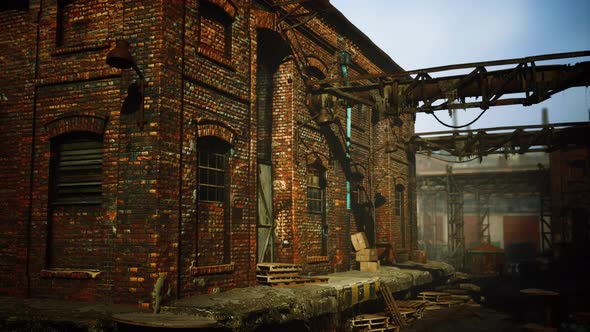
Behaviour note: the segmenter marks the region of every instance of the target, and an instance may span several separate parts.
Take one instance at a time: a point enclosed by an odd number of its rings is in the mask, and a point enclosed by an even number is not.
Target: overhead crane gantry
[[[590,61],[582,62],[571,65],[538,65],[538,62],[590,56],[590,50],[583,51],[540,55],[518,58],[440,66],[392,73],[381,73],[323,79],[319,80],[307,76],[305,69],[307,62],[296,35],[293,30],[301,29],[314,18],[323,15],[328,16],[334,14],[335,9],[329,4],[329,0],[264,0],[277,14],[276,29],[291,46],[298,69],[304,78],[309,91],[313,95],[327,94],[337,99],[344,99],[348,104],[361,103],[376,108],[380,114],[395,116],[406,113],[414,114],[418,112],[432,113],[438,110],[447,110],[473,108],[487,109],[493,106],[511,105],[518,104],[526,106],[539,103],[549,98],[554,94],[569,88],[590,85]],[[455,70],[469,70],[467,74],[434,77],[436,73],[441,73]],[[322,98],[322,107],[343,104],[334,102],[327,98]],[[499,66],[514,66],[508,69],[489,70]],[[512,94],[524,94],[513,98]]]
[[[550,152],[571,145],[589,145],[588,136],[590,129],[590,122],[573,122],[569,123],[558,123],[539,125],[518,126],[485,128],[474,130],[460,130],[418,133],[410,139],[410,148],[417,153],[430,155],[442,152],[448,155],[464,158],[477,157],[481,160],[483,156],[494,154],[502,154],[506,155],[516,153],[521,154],[531,152]]]
[[[327,93],[376,107],[382,114],[395,116],[403,113],[432,112],[436,110],[474,108],[488,109],[493,106],[519,104],[527,106],[541,102],[549,98],[554,94],[572,87],[590,85],[590,62],[581,62],[574,65],[536,65],[541,61],[586,57],[590,55],[590,51],[573,52],[541,55],[522,58],[460,64],[419,69],[392,74],[362,75],[355,77],[329,79],[318,81],[309,80],[308,84],[315,85],[314,93]],[[434,73],[471,69],[468,74],[437,77],[432,77]],[[515,65],[515,68],[489,71],[488,67]],[[334,86],[345,81],[356,83],[348,86]],[[525,96],[515,98],[508,96],[519,92]],[[468,101],[468,98],[479,98],[482,100]]]

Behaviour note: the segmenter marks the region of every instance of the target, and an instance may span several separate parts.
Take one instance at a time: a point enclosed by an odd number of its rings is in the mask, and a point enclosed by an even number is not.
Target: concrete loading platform
[[[336,316],[353,308],[358,304],[378,299],[381,286],[385,285],[393,292],[411,291],[427,287],[433,283],[442,283],[454,274],[454,270],[449,264],[431,261],[425,264],[415,263],[402,264],[398,266],[383,266],[376,272],[347,271],[325,275],[328,279],[327,283],[306,284],[289,287],[276,287],[262,286],[232,289],[226,292],[192,297],[178,300],[167,306],[163,306],[159,315],[114,314],[114,321],[130,325],[162,327],[162,323],[157,316],[167,317],[172,314],[183,317],[182,321],[169,321],[165,327],[174,328],[202,327],[203,322],[208,321],[208,327],[218,327],[222,329],[246,331],[253,330],[266,326],[278,326],[298,321],[306,322],[321,317]],[[194,320],[194,325],[190,325],[190,320]]]
[[[54,328],[61,330],[124,331],[129,328],[133,330],[141,330],[146,327],[176,329],[209,329],[249,331],[263,329],[269,326],[287,326],[294,322],[306,322],[314,320],[324,320],[328,317],[345,318],[349,313],[358,312],[357,307],[377,302],[382,285],[386,285],[393,292],[416,292],[444,282],[455,273],[453,268],[445,263],[430,261],[426,264],[410,262],[396,266],[383,266],[376,272],[349,271],[327,274],[328,282],[319,284],[305,284],[287,288],[260,286],[234,289],[224,292],[181,299],[161,308],[161,313],[153,314],[139,311],[136,306],[93,303],[30,298],[24,299],[0,297],[0,328],[10,330],[28,330],[28,328]]]

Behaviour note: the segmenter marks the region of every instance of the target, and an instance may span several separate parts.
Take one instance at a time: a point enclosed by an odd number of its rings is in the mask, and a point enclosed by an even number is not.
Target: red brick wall
[[[261,28],[272,29],[276,18],[261,5],[247,1],[214,0],[231,18],[231,49],[226,53],[212,50],[200,36],[209,23],[200,24],[198,0],[101,2],[88,0],[80,21],[89,23],[81,30],[66,30],[60,42],[57,3],[32,0],[28,11],[4,10],[0,12],[0,29],[7,32],[0,41],[5,50],[0,90],[3,105],[1,115],[0,203],[4,212],[0,219],[0,293],[49,297],[134,303],[149,307],[153,286],[160,273],[167,273],[165,289],[170,289],[170,298],[255,285],[257,196],[256,192],[258,129],[256,120],[258,35]],[[272,78],[272,127],[273,207],[277,224],[276,261],[305,264],[305,272],[314,274],[349,269],[351,260],[350,234],[358,230],[354,212],[346,210],[346,179],[351,177],[344,155],[345,104],[333,109],[340,123],[321,128],[313,122],[300,126],[312,117],[306,105],[307,91],[292,56],[281,56]],[[103,191],[101,207],[65,207],[48,215],[50,138],[75,130],[97,133],[103,136]],[[215,259],[217,240],[198,227],[198,219],[203,210],[196,199],[198,139],[214,135],[231,143],[229,201],[222,217],[229,222],[230,263]],[[372,123],[369,108],[364,115],[354,106],[351,160],[367,170],[373,150],[376,173],[366,172],[363,185],[369,188],[369,176],[375,189],[390,199],[395,176],[404,180],[408,175],[403,152],[386,153],[381,147],[385,142],[384,122]],[[335,52],[342,48],[352,49],[354,63],[349,67],[349,76],[381,71],[353,42],[321,19],[312,19],[304,32],[294,29],[310,63],[327,77],[340,75],[335,62]],[[130,41],[130,50],[147,81],[145,92],[145,127],[138,128],[139,113],[120,114],[130,84],[139,79],[133,70],[111,69],[104,61],[116,38]],[[327,256],[321,257],[321,218],[307,213],[307,165],[318,155],[327,173],[326,218],[328,229]],[[392,219],[391,200],[377,211],[379,241],[399,242],[398,222]],[[50,270],[58,266],[82,270],[69,274]],[[48,226],[53,227],[53,248],[47,248]],[[404,137],[410,134],[411,122],[406,122]],[[95,269],[101,272],[93,276],[83,270]],[[46,260],[51,251],[56,262]]]
[[[0,294],[21,295],[26,294],[26,267],[28,238],[27,233],[30,177],[31,137],[33,111],[34,79],[34,68],[36,32],[35,15],[34,11],[4,10],[0,16],[0,29],[2,36],[0,47],[3,51],[2,69],[0,75],[0,161],[1,184],[0,189],[0,251]]]

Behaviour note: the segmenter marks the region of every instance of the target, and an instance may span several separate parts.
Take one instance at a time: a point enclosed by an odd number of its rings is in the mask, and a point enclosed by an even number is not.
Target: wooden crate
[[[367,249],[362,249],[356,252],[356,261],[361,262],[373,262],[378,260],[378,256],[377,251],[376,249],[371,249],[365,248]]]
[[[411,255],[412,261],[424,264],[427,262],[427,258],[426,251],[424,250],[413,250]]]
[[[368,240],[365,233],[364,232],[360,232],[352,235],[351,238],[352,244],[355,251],[359,251],[359,250],[368,248]]]
[[[360,271],[365,272],[377,272],[380,268],[380,263],[379,261],[375,262],[367,262],[361,261],[360,264]]]

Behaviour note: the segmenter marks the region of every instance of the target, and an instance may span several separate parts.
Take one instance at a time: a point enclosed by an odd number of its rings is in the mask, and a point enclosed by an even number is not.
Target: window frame
[[[310,167],[307,174],[306,178],[307,182],[307,193],[306,197],[307,207],[307,212],[315,214],[325,214],[326,210],[326,170],[318,167]],[[312,197],[311,193],[316,193],[318,197]],[[310,204],[311,201],[317,204]]]
[[[401,184],[396,184],[394,190],[394,215],[399,218],[400,223],[400,227],[402,247],[406,247],[406,231],[405,210],[404,206],[405,202],[405,196],[406,190],[405,186]]]
[[[231,148],[227,142],[215,137],[206,137],[199,140],[197,158],[197,197],[199,202],[209,202],[223,204],[228,202],[230,180],[230,156]],[[207,189],[212,190],[214,194],[211,195],[211,191],[207,191],[207,197],[203,199],[203,189]],[[212,157],[216,165],[211,165]],[[208,161],[206,165],[201,162]],[[203,182],[204,177],[208,182]],[[219,167],[220,162],[222,164],[220,169]],[[202,172],[206,172],[204,176]],[[205,159],[204,155],[208,156]]]

